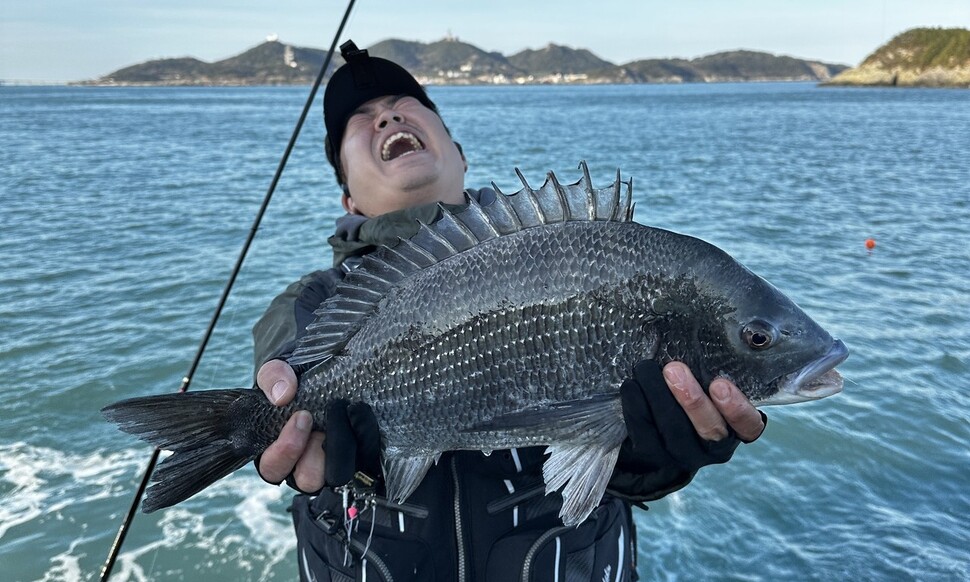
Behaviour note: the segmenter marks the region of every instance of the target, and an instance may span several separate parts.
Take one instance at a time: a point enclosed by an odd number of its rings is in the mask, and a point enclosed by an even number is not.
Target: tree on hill
[[[869,55],[858,67],[843,72],[827,84],[858,86],[895,86],[970,87],[970,29],[917,28],[901,33]]]

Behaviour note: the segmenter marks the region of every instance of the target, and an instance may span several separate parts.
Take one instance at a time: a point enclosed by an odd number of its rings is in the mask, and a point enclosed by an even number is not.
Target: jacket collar
[[[360,256],[370,252],[379,246],[393,244],[400,238],[409,238],[417,233],[420,223],[430,224],[441,218],[440,203],[430,203],[396,211],[370,218],[359,215],[347,214],[337,219],[335,233],[327,240],[333,249],[333,266],[339,266],[350,257]],[[465,191],[466,199],[473,198],[482,204],[488,204],[494,201],[495,193],[489,188],[478,190],[469,189]],[[456,212],[464,208],[467,203],[457,205],[443,204],[449,211]]]

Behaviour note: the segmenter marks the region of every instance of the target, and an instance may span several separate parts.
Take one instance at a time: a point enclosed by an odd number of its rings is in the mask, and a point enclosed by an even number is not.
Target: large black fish
[[[549,456],[543,469],[547,492],[560,490],[564,501],[560,514],[565,524],[581,523],[602,498],[626,433],[618,389],[638,360],[684,361],[705,387],[718,374],[730,378],[756,404],[788,403],[825,397],[841,390],[842,378],[833,368],[847,357],[846,345],[830,336],[787,297],[719,249],[701,240],[632,222],[632,181],[594,190],[584,163],[582,180],[563,187],[551,173],[541,189],[524,188],[484,206],[471,201],[466,209],[421,227],[416,236],[369,254],[322,306],[290,363],[313,366],[302,375],[296,400],[284,409],[271,405],[261,392],[246,388],[134,398],[108,406],[103,412],[123,429],[175,454],[160,463],[144,504],[145,512],[176,504],[252,460],[274,440],[288,417],[298,408],[312,411],[316,429],[326,430],[324,412],[334,398],[366,402],[373,407],[381,429],[387,493],[392,500],[405,501],[442,451],[546,445]]]

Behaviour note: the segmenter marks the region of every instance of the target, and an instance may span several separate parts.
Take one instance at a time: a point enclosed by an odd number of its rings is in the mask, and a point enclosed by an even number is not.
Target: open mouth
[[[843,387],[843,379],[840,373],[834,369],[848,357],[849,353],[847,348],[841,340],[835,340],[831,348],[825,355],[796,372],[782,379],[780,390],[766,400],[759,403],[759,405],[779,404],[786,404],[820,399],[841,392]]]
[[[409,132],[397,132],[389,137],[384,143],[382,148],[381,155],[382,161],[388,161],[408,155],[425,149],[420,140],[413,134]]]

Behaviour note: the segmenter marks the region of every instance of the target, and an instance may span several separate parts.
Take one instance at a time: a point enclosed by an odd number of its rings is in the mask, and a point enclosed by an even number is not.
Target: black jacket
[[[497,451],[489,455],[472,451],[445,453],[402,508],[379,498],[373,503],[361,503],[358,518],[347,524],[342,495],[326,488],[317,496],[297,495],[292,508],[297,535],[302,580],[359,580],[366,569],[366,580],[554,580],[584,580],[635,580],[636,545],[630,503],[657,499],[687,484],[693,475],[674,470],[641,474],[621,455],[606,497],[588,519],[578,527],[564,528],[558,516],[561,499],[557,494],[545,496],[541,472],[543,448]],[[329,242],[334,248],[335,267],[307,274],[275,299],[254,328],[256,365],[290,355],[315,309],[334,291],[341,278],[358,263],[359,257],[377,246],[415,233],[418,221],[431,222],[440,214],[436,205],[426,205],[370,219],[348,215],[338,221],[338,229]],[[466,192],[486,205],[495,194],[490,189]]]

